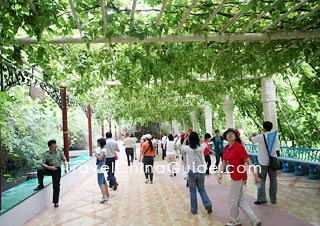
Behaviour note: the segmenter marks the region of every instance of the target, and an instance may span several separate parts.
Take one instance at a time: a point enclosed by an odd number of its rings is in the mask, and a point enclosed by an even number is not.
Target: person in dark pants
[[[216,158],[215,168],[217,171],[219,166],[220,160],[221,159],[222,161],[223,155],[223,148],[224,150],[223,138],[220,134],[219,130],[215,130],[215,136],[210,140],[213,141],[215,154]]]
[[[167,136],[166,132],[162,132],[161,146],[162,150],[162,159],[163,161],[166,157],[166,148]]]
[[[49,140],[48,143],[49,151],[46,152],[43,157],[42,164],[42,168],[38,169],[37,172],[37,176],[39,185],[33,190],[40,190],[44,188],[43,182],[44,176],[45,175],[52,175],[53,191],[53,199],[54,207],[59,207],[59,198],[60,188],[61,170],[60,165],[61,167],[61,161],[63,161],[65,165],[65,171],[66,173],[68,169],[68,165],[64,154],[62,151],[57,151],[57,145],[55,140]]]
[[[145,177],[146,179],[145,183],[153,183],[153,169],[155,152],[155,148],[153,144],[151,139],[152,139],[150,134],[147,134],[143,137],[145,141],[142,145],[139,161],[141,161],[141,160],[143,156],[143,161]]]
[[[134,159],[137,160],[136,145],[137,138],[132,134],[130,136],[131,138],[134,142],[133,151],[134,149]]]
[[[111,132],[107,132],[106,135],[106,146],[105,144],[106,151],[105,156],[106,154],[106,161],[105,163],[108,167],[108,177],[110,181],[109,186],[110,188],[113,187],[113,190],[117,190],[118,184],[115,177],[115,168],[116,152],[119,152],[120,150],[116,141],[112,139],[112,134]]]
[[[206,133],[204,137],[204,140],[203,141],[206,146],[206,148],[204,150],[204,154],[206,165],[207,165],[206,174],[209,175],[210,171],[211,162],[211,158],[210,154],[212,153],[211,150],[211,146],[209,145],[209,141],[211,137],[212,136],[208,133]]]
[[[129,132],[126,132],[125,137],[126,135],[126,137],[123,142],[123,146],[125,146],[125,150],[127,158],[128,166],[130,166],[130,163],[133,164],[134,155],[134,151],[133,147],[135,146],[135,142],[130,136]]]
[[[278,156],[280,148],[277,130],[272,131],[273,125],[271,121],[265,121],[263,124],[263,129],[264,133],[260,134],[255,133],[250,136],[249,140],[253,142],[259,144],[259,150],[257,154],[258,156],[258,160],[260,167],[259,177],[260,177],[262,182],[260,187],[258,189],[257,199],[253,204],[259,205],[267,203],[266,191],[265,190],[267,174],[270,179],[269,188],[269,192],[270,200],[272,204],[276,204],[277,200],[277,170],[273,169],[269,166],[270,164],[270,159],[269,155],[274,157]]]

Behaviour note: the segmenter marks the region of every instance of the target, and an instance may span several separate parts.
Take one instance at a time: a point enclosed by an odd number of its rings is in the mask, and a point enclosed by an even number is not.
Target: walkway
[[[167,173],[159,173],[155,175],[154,184],[145,184],[144,176],[139,168],[140,164],[136,160],[134,166],[128,167],[123,148],[116,166],[118,170],[116,174],[119,184],[118,191],[111,191],[111,199],[105,204],[99,204],[100,194],[95,174],[87,178],[80,186],[65,194],[60,200],[60,208],[48,207],[26,223],[27,226],[40,225],[115,225],[119,226],[138,225],[178,225],[184,226],[191,225],[210,225],[219,226],[230,220],[227,201],[228,175],[224,175],[224,184],[218,185],[215,175],[206,176],[206,189],[213,203],[213,215],[208,215],[202,206],[199,198],[199,215],[190,214],[189,194],[184,181],[180,173],[174,178],[170,178]],[[314,181],[308,180],[304,177],[297,177],[287,174],[279,173],[279,192],[277,205],[268,204],[259,206],[253,204],[256,193],[256,188],[251,179],[246,187],[246,199],[257,215],[262,221],[264,226],[273,226],[277,225],[286,226],[320,225],[320,180]],[[242,215],[242,225],[250,225],[248,220]],[[157,161],[156,165],[160,171],[163,161]]]

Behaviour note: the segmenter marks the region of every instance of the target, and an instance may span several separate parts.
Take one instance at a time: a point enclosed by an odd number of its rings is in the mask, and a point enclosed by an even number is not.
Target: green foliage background
[[[32,100],[29,96],[29,88],[26,86],[17,86],[6,92],[1,92],[1,103],[0,107],[1,117],[1,131],[3,170],[7,176],[7,180],[11,181],[12,177],[24,175],[28,172],[36,170],[41,164],[42,154],[48,150],[47,144],[48,140],[55,139],[58,145],[58,149],[63,150],[62,115],[61,110],[55,102],[47,95],[44,103],[38,100],[40,99]],[[76,108],[68,108],[69,149],[83,149],[88,150],[88,139],[87,118],[82,109]],[[94,141],[101,135],[100,126],[95,118],[93,118],[93,137]],[[6,172],[6,168],[8,163],[14,164],[14,171],[10,171]]]

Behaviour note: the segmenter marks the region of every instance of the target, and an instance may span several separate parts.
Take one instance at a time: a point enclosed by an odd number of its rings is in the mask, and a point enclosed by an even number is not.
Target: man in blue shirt
[[[214,145],[214,149],[216,158],[215,169],[218,170],[218,168],[220,161],[220,157],[222,161],[222,159],[224,146],[223,145],[223,138],[220,134],[219,130],[215,130],[215,136],[210,140],[212,141]]]

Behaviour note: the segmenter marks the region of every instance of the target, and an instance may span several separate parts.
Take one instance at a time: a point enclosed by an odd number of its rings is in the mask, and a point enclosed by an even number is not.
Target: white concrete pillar
[[[226,117],[226,128],[235,128],[234,117],[233,111],[234,111],[233,107],[233,103],[232,98],[228,95],[226,95],[224,99],[224,110]]]
[[[195,111],[192,111],[191,114],[192,125],[193,131],[198,132],[198,126],[197,115]]]
[[[177,120],[173,120],[172,123],[172,133],[175,134],[179,134],[180,130],[180,128],[179,124]]]
[[[212,136],[212,111],[211,104],[207,102],[206,102],[204,106],[204,110],[205,122],[206,133],[210,133]]]
[[[122,133],[121,128],[117,123],[117,132],[118,140],[121,140],[122,136]]]
[[[110,125],[112,136],[113,139],[116,140],[117,140],[117,134],[118,136],[116,129],[116,123],[113,119],[109,120],[111,121],[111,125]]]
[[[109,126],[109,130],[106,130],[108,131],[106,132],[111,131],[112,135],[112,138],[115,140],[119,140],[123,137],[122,136],[121,128],[116,121],[111,118],[109,119],[109,123],[112,123]]]
[[[266,78],[262,78],[261,81],[261,99],[263,104],[264,120],[265,121],[269,121],[273,123],[273,130],[278,128],[277,120],[276,105],[277,98],[276,97],[276,87],[274,83],[272,78],[268,77]]]

